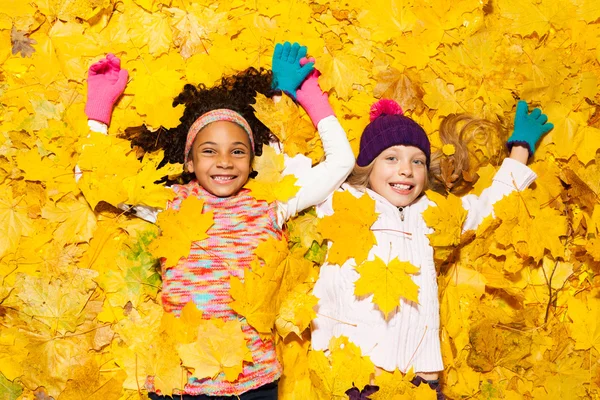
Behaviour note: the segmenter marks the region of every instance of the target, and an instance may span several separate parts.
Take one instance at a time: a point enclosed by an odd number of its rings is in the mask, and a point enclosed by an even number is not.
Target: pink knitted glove
[[[93,64],[88,71],[88,77],[87,100],[85,108],[85,112],[89,119],[99,121],[109,125],[114,104],[119,97],[123,92],[126,86],[128,78],[128,71],[120,68],[121,60],[109,52],[107,57]]]
[[[316,127],[321,120],[328,116],[335,115],[328,100],[328,95],[322,91],[318,83],[318,78],[320,74],[319,70],[314,69],[308,77],[304,81],[296,93],[297,100],[307,113]],[[300,60],[300,65],[304,65],[310,62],[314,63],[314,58],[307,59],[305,57]]]

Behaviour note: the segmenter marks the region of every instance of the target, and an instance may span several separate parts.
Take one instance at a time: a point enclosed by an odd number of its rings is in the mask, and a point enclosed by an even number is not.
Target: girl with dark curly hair
[[[177,210],[187,197],[196,196],[204,201],[204,212],[214,212],[214,224],[207,232],[209,239],[192,243],[189,256],[180,259],[176,265],[162,265],[163,284],[162,297],[164,310],[179,316],[184,306],[191,301],[203,312],[203,317],[240,321],[252,359],[252,363],[244,363],[243,370],[233,382],[228,381],[223,372],[214,377],[190,377],[180,394],[185,399],[239,398],[244,399],[277,399],[277,382],[283,370],[277,359],[272,338],[265,339],[240,315],[231,308],[230,277],[243,278],[245,269],[249,269],[257,246],[269,238],[282,239],[284,222],[300,211],[323,201],[344,181],[354,165],[354,157],[344,131],[334,114],[327,98],[318,85],[314,63],[305,59],[306,47],[286,43],[277,45],[273,57],[272,90],[268,81],[270,73],[251,69],[232,77],[223,78],[220,85],[214,88],[187,86],[173,103],[187,106],[180,125],[164,134],[151,133],[145,128],[127,132],[133,143],[149,152],[161,148],[165,150],[165,162],[184,162],[184,168],[192,179],[185,183],[171,186],[176,195],[166,208]],[[296,195],[286,202],[256,200],[244,186],[249,178],[253,156],[260,155],[262,146],[272,139],[270,132],[254,115],[251,105],[256,91],[270,95],[278,89],[295,98],[306,111],[318,129],[324,148],[325,160],[303,173],[296,183],[300,188]],[[127,71],[121,69],[119,60],[112,54],[105,59],[91,66],[88,77],[88,97],[86,109],[90,127],[97,131],[106,130],[114,103],[123,91],[127,81]],[[153,382],[150,378],[146,384],[152,399],[163,398],[162,393],[155,393]]]
[[[253,155],[261,156],[263,144],[267,144],[275,139],[267,127],[255,116],[253,106],[256,94],[260,93],[270,98],[282,93],[271,88],[272,72],[261,68],[260,70],[251,67],[235,75],[223,77],[219,85],[209,88],[202,84],[197,86],[186,84],[183,90],[173,101],[173,107],[184,104],[185,108],[180,124],[176,127],[169,129],[160,128],[156,131],[151,131],[145,126],[135,127],[126,129],[123,137],[131,141],[132,145],[139,148],[144,152],[153,152],[160,149],[164,149],[164,158],[158,168],[168,163],[183,163],[185,145],[189,129],[200,116],[214,109],[230,109],[241,115],[248,123],[253,133],[254,143]],[[192,175],[185,173],[180,179],[186,183],[193,179]]]

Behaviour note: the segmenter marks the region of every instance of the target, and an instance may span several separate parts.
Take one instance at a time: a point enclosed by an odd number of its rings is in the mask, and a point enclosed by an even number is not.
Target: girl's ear
[[[189,159],[186,164],[186,166],[187,172],[192,173],[194,173],[194,169],[193,160]]]

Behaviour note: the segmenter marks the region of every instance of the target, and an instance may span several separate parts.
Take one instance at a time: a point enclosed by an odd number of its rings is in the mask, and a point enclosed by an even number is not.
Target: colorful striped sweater
[[[270,340],[262,340],[256,330],[247,323],[246,319],[231,309],[230,276],[243,277],[245,271],[255,257],[254,252],[258,244],[271,237],[282,238],[282,230],[277,221],[277,204],[257,200],[250,195],[248,190],[242,189],[237,195],[225,198],[216,197],[202,188],[195,180],[185,185],[172,186],[177,195],[169,205],[170,209],[179,209],[181,202],[189,196],[195,196],[205,201],[204,212],[214,211],[214,224],[208,231],[209,238],[192,244],[189,257],[180,261],[176,266],[163,271],[163,283],[162,298],[165,311],[178,315],[186,304],[192,300],[202,312],[205,318],[219,318],[226,321],[237,319],[241,322],[253,359],[253,363],[245,363],[242,372],[235,382],[226,381],[223,372],[214,379],[198,379],[190,377],[184,390],[184,394],[195,395],[201,394],[214,395],[238,395],[276,380],[281,376],[282,368],[276,357],[274,342]],[[148,391],[154,391],[151,378],[147,383]]]

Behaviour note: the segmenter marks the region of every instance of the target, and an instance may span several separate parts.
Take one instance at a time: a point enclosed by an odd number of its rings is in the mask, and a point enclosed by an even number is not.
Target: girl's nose
[[[412,166],[410,162],[401,162],[399,165],[398,171],[398,175],[402,175],[407,177],[411,177],[413,175]]]
[[[232,166],[232,163],[230,158],[229,155],[220,155],[217,161],[217,166],[224,168],[228,168]]]

